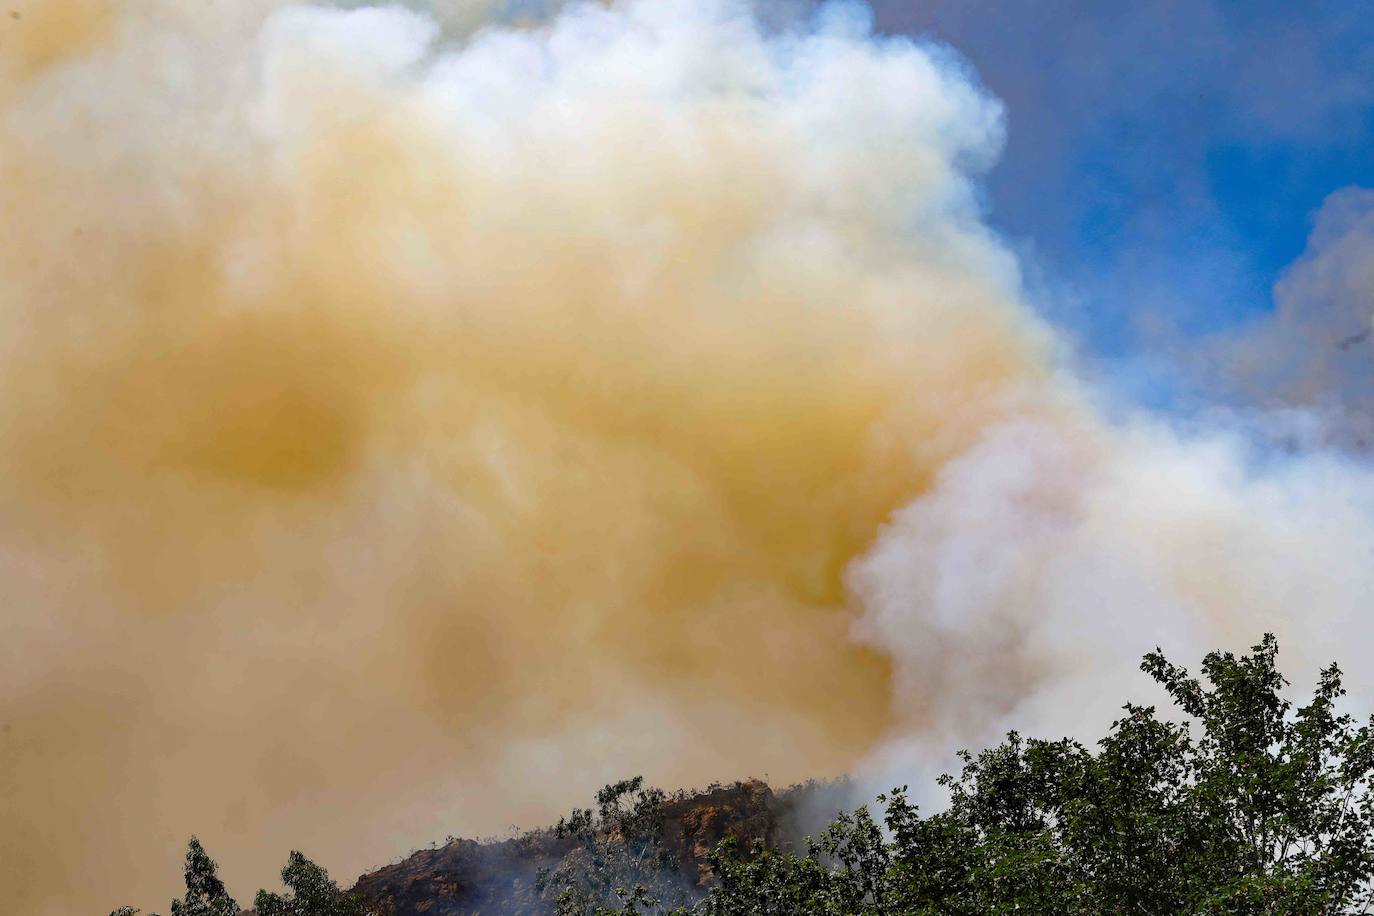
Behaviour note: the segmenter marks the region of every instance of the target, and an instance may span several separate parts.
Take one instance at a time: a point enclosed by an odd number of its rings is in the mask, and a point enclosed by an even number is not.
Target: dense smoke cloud
[[[946,50],[875,37],[849,7],[765,33],[746,6],[727,0],[571,5],[545,21],[500,3],[339,9],[266,0],[197,6],[163,0],[33,0],[3,25],[0,85],[0,366],[0,577],[6,594],[0,692],[0,880],[17,912],[55,914],[166,898],[185,837],[198,831],[236,889],[262,884],[293,846],[347,875],[429,839],[543,820],[605,780],[637,771],[670,786],[757,773],[783,780],[857,768],[880,750],[976,739],[1021,714],[1048,728],[1076,728],[1085,703],[1157,641],[1191,649],[1276,628],[1306,654],[1342,654],[1370,585],[1357,563],[1374,547],[1370,479],[1357,467],[1323,456],[1256,472],[1242,442],[1221,433],[1183,439],[1149,419],[1109,425],[1059,363],[1055,339],[1019,301],[1016,263],[981,224],[974,182],[1001,145],[1001,113]]]

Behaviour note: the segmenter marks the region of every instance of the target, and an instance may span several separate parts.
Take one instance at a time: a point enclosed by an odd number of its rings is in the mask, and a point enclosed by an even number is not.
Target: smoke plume
[[[1368,454],[1374,444],[1374,392],[1369,383],[1374,367],[1374,190],[1349,186],[1330,195],[1317,214],[1305,254],[1287,269],[1275,289],[1276,311],[1238,330],[1216,336],[1192,355],[1204,378],[1225,391],[1233,402],[1274,412],[1296,409],[1307,417],[1305,440],[1314,439]]]
[[[981,222],[976,181],[1001,144],[1002,114],[948,50],[873,35],[855,7],[761,21],[737,0],[522,5],[477,2],[335,7],[266,0],[22,0],[0,28],[0,584],[0,885],[14,911],[41,916],[166,901],[186,836],[197,831],[244,897],[296,847],[346,876],[434,838],[544,820],[606,780],[638,771],[667,786],[761,773],[780,781],[944,752],[1014,721],[1069,730],[1109,714],[1141,651],[1243,643],[1275,628],[1305,663],[1348,654],[1374,581],[1374,477],[1339,455],[1261,460],[1235,432],[1175,430],[1155,418],[1111,419],[1067,369],[1056,337],[1020,302],[1016,262]]]

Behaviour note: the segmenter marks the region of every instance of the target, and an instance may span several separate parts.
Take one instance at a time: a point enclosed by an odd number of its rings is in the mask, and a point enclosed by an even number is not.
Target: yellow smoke
[[[996,145],[996,109],[912,46],[880,46],[843,28],[767,39],[731,4],[640,4],[575,11],[551,24],[436,47],[430,19],[393,9],[346,12],[257,1],[228,9],[136,1],[42,0],[6,24],[0,234],[5,667],[0,745],[0,884],[16,913],[66,913],[133,901],[156,906],[175,888],[177,847],[198,830],[244,897],[296,845],[345,875],[433,837],[547,816],[604,779],[643,769],[665,784],[767,772],[779,779],[838,772],[856,764],[892,725],[889,660],[854,641],[842,572],[894,510],[925,490],[935,470],[1044,373],[1043,343],[1009,295],[1014,272],[977,226],[960,163]]]
[[[59,2],[44,2],[40,0],[14,0],[6,8],[5,51],[2,67],[13,77],[22,80],[29,80],[70,58],[87,53],[108,39],[112,23],[112,4],[107,0],[63,0]]]
[[[352,10],[271,0],[34,0],[0,22],[0,814],[0,897],[7,912],[44,915],[166,905],[187,836],[200,834],[242,901],[297,847],[345,877],[433,839],[546,821],[605,781],[636,772],[669,786],[764,774],[778,781],[893,764],[899,777],[1004,725],[1092,735],[1124,697],[1140,653],[1160,644],[1182,656],[1275,629],[1304,664],[1326,662],[1369,634],[1362,609],[1374,588],[1374,474],[1336,455],[1256,467],[1241,435],[1175,433],[1153,417],[1108,423],[1057,362],[1055,341],[1018,300],[1015,262],[981,224],[972,180],[997,154],[1001,114],[941,52],[871,36],[851,9],[765,33],[741,1],[666,0],[570,5],[544,23],[495,24],[502,4],[463,0]]]

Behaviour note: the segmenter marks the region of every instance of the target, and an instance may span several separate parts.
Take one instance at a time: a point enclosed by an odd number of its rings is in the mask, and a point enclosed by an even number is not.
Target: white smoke
[[[311,5],[273,1],[191,5],[165,0],[31,0],[0,26],[0,159],[7,195],[0,209],[0,578],[6,594],[0,686],[0,880],[18,911],[42,916],[132,902],[157,906],[174,888],[181,844],[197,831],[244,896],[296,846],[345,876],[434,838],[545,820],[604,781],[638,771],[667,785],[768,773],[776,780],[835,774],[881,756],[923,763],[1012,724],[1058,732],[1092,728],[1129,692],[1138,655],[1161,642],[1181,657],[1276,630],[1303,665],[1347,655],[1364,632],[1374,514],[1368,470],[1332,454],[1262,461],[1236,432],[1175,432],[1157,418],[1109,421],[1066,370],[1056,338],[1019,300],[1017,263],[982,223],[976,181],[1001,146],[1002,114],[947,49],[874,36],[854,5],[761,25],[748,5],[730,0],[556,4]]]

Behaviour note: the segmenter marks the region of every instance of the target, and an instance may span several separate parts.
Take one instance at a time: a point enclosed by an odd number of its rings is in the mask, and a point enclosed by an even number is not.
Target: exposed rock
[[[376,916],[486,916],[492,914],[543,916],[553,912],[552,900],[542,900],[535,886],[539,874],[579,851],[574,842],[546,828],[504,841],[482,843],[470,840],[452,840],[442,847],[417,851],[403,861],[362,876],[354,888]],[[823,824],[839,809],[841,788],[835,784],[807,784],[776,793],[762,781],[753,780],[670,797],[665,804],[661,844],[687,882],[702,890],[713,880],[706,855],[723,839],[733,836],[745,847],[758,839],[773,847],[798,843],[809,819]],[[804,816],[814,810],[815,818]]]

